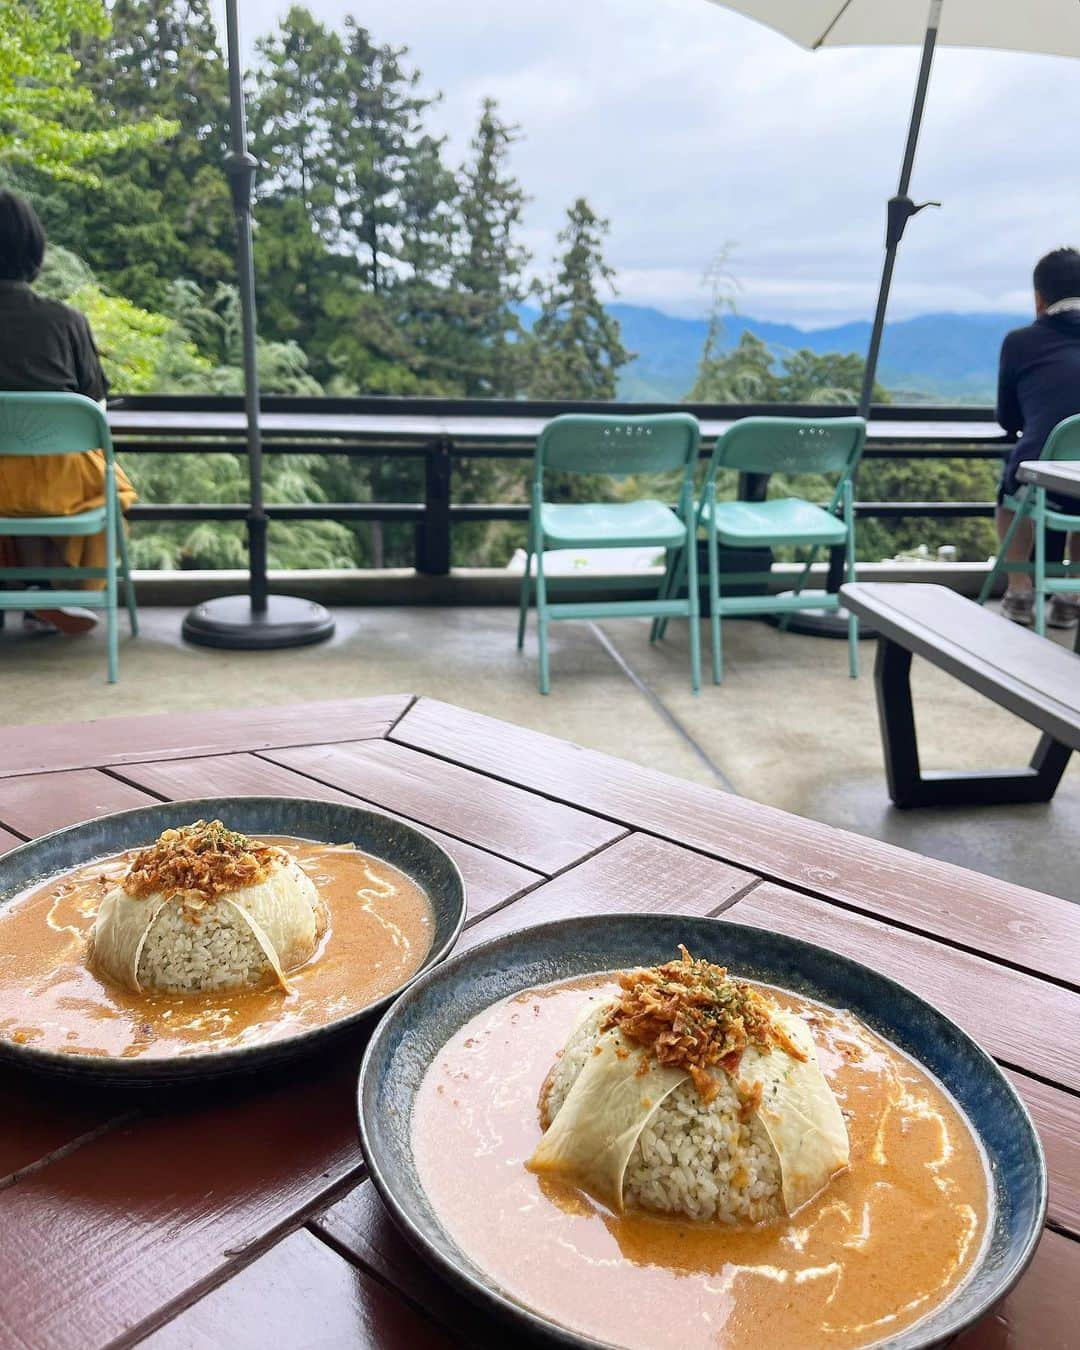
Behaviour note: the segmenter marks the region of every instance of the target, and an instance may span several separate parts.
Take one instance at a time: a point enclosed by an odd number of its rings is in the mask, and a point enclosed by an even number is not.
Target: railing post
[[[452,442],[449,437],[441,437],[429,445],[425,454],[425,477],[424,516],[417,528],[416,557],[416,571],[430,575],[445,575],[449,573],[451,561],[451,526],[450,511],[452,466],[451,455]]]

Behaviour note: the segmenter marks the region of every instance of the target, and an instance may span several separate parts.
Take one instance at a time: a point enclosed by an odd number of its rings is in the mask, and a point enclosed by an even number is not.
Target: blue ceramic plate
[[[255,796],[200,799],[157,804],[105,816],[54,832],[0,856],[0,908],[27,888],[93,860],[152,842],[165,828],[202,819],[221,819],[234,829],[253,836],[285,835],[331,843],[348,843],[400,869],[425,889],[435,913],[433,944],[417,975],[444,959],[458,938],[466,912],[465,886],[458,867],[443,849],[418,829],[373,810],[317,800]],[[265,1045],[256,1044],[164,1060],[61,1054],[0,1040],[0,1056],[49,1073],[119,1082],[192,1080],[260,1068],[321,1048],[328,1039],[380,1012],[410,981],[366,1007],[320,1027],[307,1029]]]
[[[427,973],[397,1002],[374,1032],[364,1059],[359,1081],[359,1124],[363,1150],[375,1185],[404,1234],[433,1265],[467,1294],[560,1346],[593,1346],[601,1344],[546,1319],[508,1296],[456,1246],[443,1230],[421,1184],[411,1151],[410,1122],[417,1089],[434,1056],[461,1026],[486,1007],[529,988],[583,974],[658,963],[671,959],[681,941],[698,956],[728,966],[737,975],[767,982],[851,1012],[921,1063],[949,1089],[968,1117],[989,1158],[995,1197],[994,1228],[977,1268],[955,1294],[929,1317],[893,1338],[874,1343],[881,1350],[916,1350],[944,1343],[986,1313],[1015,1284],[1031,1258],[1044,1222],[1047,1190],[1045,1162],[1038,1137],[1025,1107],[990,1057],[954,1023],[905,988],[862,965],[817,946],[765,930],[709,919],[635,914],[583,918],[538,926],[484,944]]]

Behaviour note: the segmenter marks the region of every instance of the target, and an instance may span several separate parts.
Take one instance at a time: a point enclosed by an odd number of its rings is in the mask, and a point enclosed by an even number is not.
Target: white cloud
[[[814,324],[870,315],[881,257],[885,199],[895,188],[918,58],[914,47],[805,52],[779,35],[703,0],[551,0],[531,6],[514,0],[373,0],[308,0],[311,10],[328,22],[353,11],[379,41],[407,45],[428,89],[445,94],[433,117],[457,158],[464,155],[480,98],[492,94],[525,134],[514,153],[514,167],[530,196],[526,239],[542,263],[548,260],[565,206],[580,193],[613,222],[609,255],[619,274],[620,298],[683,313],[700,312],[705,301],[699,278],[720,244],[734,240],[741,309],[747,314]],[[1078,196],[1068,132],[1080,115],[1080,63],[1046,57],[945,50],[938,52],[913,184],[914,197],[941,197],[945,209],[925,212],[910,223],[896,273],[893,316],[950,309],[971,311],[1026,308],[1031,265],[1039,254],[1074,235]],[[250,0],[242,6],[246,42],[288,7]]]

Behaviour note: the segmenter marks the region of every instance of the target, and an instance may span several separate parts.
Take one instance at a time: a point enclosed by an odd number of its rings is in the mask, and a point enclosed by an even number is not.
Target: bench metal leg
[[[1046,802],[1051,800],[1070,758],[1071,748],[1043,734],[1028,768],[967,773],[921,772],[910,684],[911,652],[879,636],[875,670],[877,700],[889,796],[899,808],[953,805],[983,805]]]

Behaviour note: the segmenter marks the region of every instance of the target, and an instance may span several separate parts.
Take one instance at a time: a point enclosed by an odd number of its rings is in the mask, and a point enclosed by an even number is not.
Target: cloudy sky
[[[729,243],[741,313],[816,326],[870,315],[876,290],[886,198],[894,192],[918,60],[916,48],[805,51],[763,27],[704,0],[543,0],[307,0],[318,17],[333,23],[353,11],[378,40],[407,46],[428,90],[444,95],[434,118],[454,159],[463,157],[481,98],[491,94],[524,134],[514,153],[514,168],[529,194],[526,241],[539,260],[549,257],[565,206],[581,193],[612,223],[608,254],[618,273],[620,298],[680,314],[699,314],[706,307],[701,275],[719,248]],[[894,286],[893,317],[940,311],[1027,310],[1031,263],[1046,249],[1079,239],[1080,165],[1073,132],[1080,119],[1080,63],[1062,58],[942,49],[938,52],[912,188],[914,199],[941,198],[945,208],[915,217],[904,240]],[[287,5],[242,0],[246,43]]]

